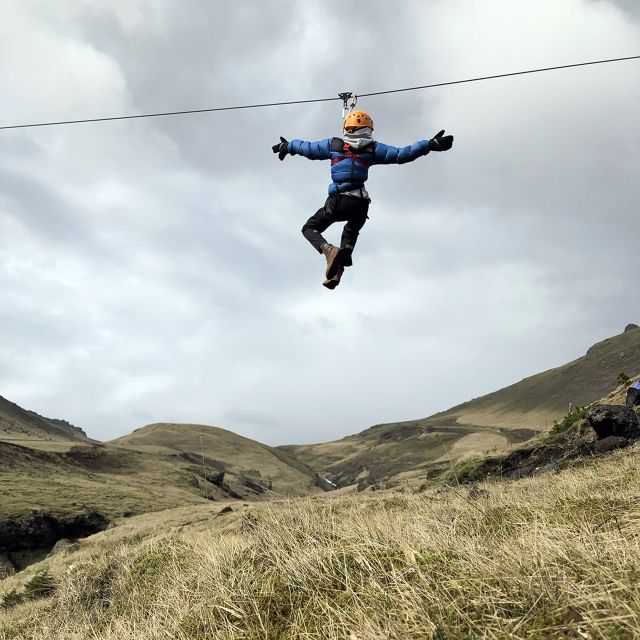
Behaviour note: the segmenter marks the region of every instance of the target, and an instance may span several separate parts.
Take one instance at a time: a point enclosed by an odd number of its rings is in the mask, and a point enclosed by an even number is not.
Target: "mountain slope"
[[[221,429],[195,425],[156,424],[145,427],[112,443],[73,442],[63,451],[42,451],[38,442],[32,447],[0,439],[0,523],[27,518],[37,511],[64,519],[73,518],[87,510],[96,511],[110,518],[141,513],[207,501],[236,499],[249,500],[298,495],[320,492],[315,473],[283,452],[272,452],[269,447]]]
[[[224,429],[202,425],[157,423],[136,430],[131,434],[114,440],[110,444],[116,447],[148,453],[177,457],[197,465],[209,482],[212,491],[224,483],[235,492],[244,495],[248,490],[260,493],[274,492],[281,495],[301,495],[317,491],[316,475],[309,467],[291,459],[287,454],[273,449],[256,441],[238,435]]]
[[[569,405],[582,406],[606,395],[611,391],[613,381],[622,370],[631,376],[640,373],[640,328],[630,325],[623,333],[600,342],[589,348],[585,355],[564,365],[530,377],[498,391],[459,405],[428,419],[429,424],[455,418],[457,424],[473,424],[483,426],[542,428],[563,416],[567,412]]]
[[[87,437],[83,430],[62,420],[46,418],[32,411],[26,410],[0,396],[0,440],[21,442],[26,441],[88,441]]]
[[[333,442],[309,445],[289,445],[282,448],[341,486],[358,483],[371,484],[392,479],[398,480],[407,474],[435,474],[449,463],[471,452],[505,448],[511,444],[523,441],[550,426],[565,415],[570,405],[581,406],[597,400],[611,391],[613,381],[622,370],[631,376],[640,373],[640,328],[630,324],[623,333],[598,343],[590,348],[585,355],[567,364],[527,378],[513,385],[423,419],[374,426],[358,434]]]
[[[140,429],[111,443],[94,443],[62,421],[51,421],[3,399],[2,410],[4,429],[0,438],[0,564],[21,568],[45,555],[59,539],[85,536],[106,527],[111,522],[135,515],[190,505],[207,505],[214,501],[242,500],[247,501],[320,493],[322,483],[313,471],[287,454],[225,430],[198,425],[155,424]]]

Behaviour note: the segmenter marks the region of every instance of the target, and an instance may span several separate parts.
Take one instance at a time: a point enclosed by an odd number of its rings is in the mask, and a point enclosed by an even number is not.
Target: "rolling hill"
[[[423,419],[374,426],[360,433],[332,442],[308,445],[286,445],[281,448],[342,487],[351,484],[374,485],[381,482],[398,481],[407,476],[438,474],[452,462],[469,453],[493,449],[500,450],[529,438],[543,431],[565,415],[570,406],[583,406],[607,395],[612,389],[612,382],[621,371],[631,375],[640,374],[640,327],[629,324],[623,333],[595,344],[581,357],[564,365],[527,378],[515,384]]]
[[[206,482],[205,489],[216,495],[224,484],[233,493],[244,494],[253,492],[259,494],[300,495],[317,491],[318,479],[312,469],[294,459],[291,455],[220,428],[202,425],[159,423],[146,426],[108,443],[113,447],[180,459],[197,466]]]
[[[49,422],[11,403],[7,403],[13,415],[21,418],[21,424],[30,427],[28,433],[15,429],[7,435],[21,434],[18,445],[15,437],[0,438],[0,560],[19,569],[44,556],[58,539],[83,537],[132,516],[190,505],[205,505],[217,501],[241,500],[245,502],[321,493],[322,482],[311,469],[293,459],[287,454],[221,429],[199,425],[156,424],[147,426],[111,443],[93,442],[80,435],[48,429]]]

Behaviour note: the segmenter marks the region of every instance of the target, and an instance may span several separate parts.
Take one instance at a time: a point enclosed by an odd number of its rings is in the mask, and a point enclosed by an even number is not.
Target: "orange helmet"
[[[372,129],[374,129],[373,119],[366,113],[362,111],[350,111],[345,119],[343,126],[345,130],[350,127],[369,127]]]

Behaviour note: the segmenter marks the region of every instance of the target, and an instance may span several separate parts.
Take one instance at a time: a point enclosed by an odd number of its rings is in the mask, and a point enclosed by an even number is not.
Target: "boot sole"
[[[323,286],[331,290],[335,289],[340,283],[343,274],[340,270],[333,278],[327,279],[323,282]]]
[[[326,276],[327,280],[331,280],[335,276],[338,271],[340,267],[351,266],[352,263],[350,257],[350,253],[348,249],[341,248],[337,253],[333,261],[328,267],[326,272]]]

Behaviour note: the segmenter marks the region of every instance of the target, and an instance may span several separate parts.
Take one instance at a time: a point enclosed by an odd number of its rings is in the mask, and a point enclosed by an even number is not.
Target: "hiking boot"
[[[337,247],[328,243],[323,249],[323,252],[326,258],[327,263],[326,276],[326,280],[331,280],[335,274],[340,263],[335,261],[340,251],[341,250]]]
[[[331,279],[326,278],[322,285],[331,290],[335,289],[339,285],[344,269],[342,266],[339,266],[335,274]]]
[[[352,257],[352,253],[353,249],[341,248],[339,258],[340,262],[343,267],[349,267],[353,265]]]

